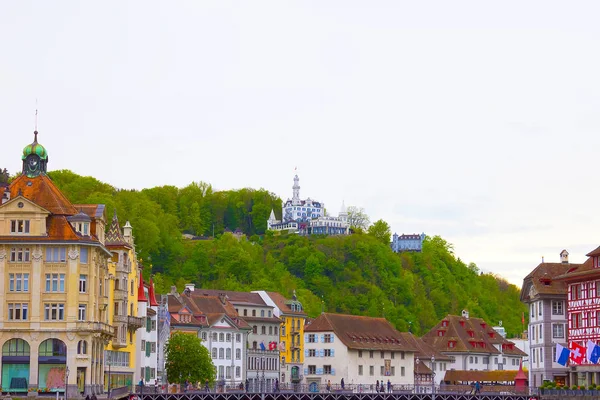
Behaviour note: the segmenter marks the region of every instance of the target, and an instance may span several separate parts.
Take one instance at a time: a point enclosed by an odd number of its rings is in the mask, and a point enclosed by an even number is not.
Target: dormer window
[[[465,325],[465,321],[462,321],[461,319],[460,324],[463,328]]]
[[[79,222],[74,225],[76,225],[75,227],[76,231],[80,233],[85,236],[88,236],[89,234],[89,223],[83,223]]]
[[[448,344],[448,348],[454,348],[456,344],[456,342],[454,341],[449,341]]]
[[[443,337],[445,333],[446,332],[442,330],[438,330],[438,336]]]
[[[481,327],[484,329],[486,329],[486,325],[487,326],[485,323],[481,323]]]
[[[474,337],[474,331],[470,330],[468,331],[467,332],[470,337]]]
[[[30,231],[30,221],[28,220],[11,220],[11,233],[20,234],[28,234]]]
[[[495,335],[494,332],[489,332],[488,334],[490,338],[494,338]]]
[[[443,320],[442,322],[442,326],[444,327],[448,327],[448,322],[447,320]]]

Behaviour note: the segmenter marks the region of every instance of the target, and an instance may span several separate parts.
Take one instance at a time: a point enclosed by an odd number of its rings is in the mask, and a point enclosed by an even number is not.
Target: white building
[[[285,231],[289,233],[310,234],[319,234],[336,235],[349,234],[349,227],[345,207],[342,203],[342,209],[337,217],[330,215],[326,212],[324,203],[309,198],[301,201],[299,192],[300,190],[298,174],[294,176],[293,197],[285,202],[282,207],[282,220],[277,220],[273,210],[267,222],[268,230],[277,231]]]
[[[482,319],[478,318],[469,318],[468,311],[463,311],[462,316],[448,315],[421,338],[437,351],[451,357],[451,362],[448,369],[467,371],[472,370],[490,371],[495,370],[518,370],[522,359],[527,355],[512,342],[504,338]]]
[[[282,320],[274,315],[274,306],[267,305],[258,293],[197,289],[194,295],[225,296],[229,302],[233,305],[238,316],[248,324],[251,330],[247,336],[245,375],[250,391],[270,392],[274,389],[275,380],[279,378],[279,331]]]
[[[157,328],[158,324],[158,304],[155,297],[154,289],[152,279],[146,286],[140,274],[140,283],[138,289],[138,316],[144,318],[145,325],[139,330],[136,336],[136,348],[138,349],[136,363],[138,371],[136,374],[136,384],[142,378],[146,385],[160,384],[158,377],[158,332]]]
[[[338,314],[323,313],[305,328],[305,349],[304,376],[310,390],[314,391],[329,381],[333,384],[340,384],[342,377],[346,385],[356,384],[371,385],[378,381],[390,382],[394,385],[412,385],[414,381],[414,356],[416,349],[408,344],[404,337],[386,319]]]

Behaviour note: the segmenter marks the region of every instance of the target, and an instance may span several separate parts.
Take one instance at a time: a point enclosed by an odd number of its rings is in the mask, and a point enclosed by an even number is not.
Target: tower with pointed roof
[[[0,269],[3,273],[0,282],[0,345],[3,351],[1,386],[14,393],[26,395],[29,388],[53,391],[58,387],[66,387],[69,397],[81,394],[103,394],[104,372],[104,347],[114,337],[114,328],[109,322],[108,279],[108,265],[111,255],[105,243],[104,231],[106,218],[104,204],[74,204],[60,191],[47,174],[48,152],[38,141],[36,130],[33,142],[24,148],[21,157],[23,164],[22,173],[8,185],[0,185]],[[71,373],[66,375],[67,368]]]
[[[106,235],[106,246],[112,254],[108,267],[110,279],[109,284],[109,320],[115,329],[115,335],[105,350],[107,361],[105,365],[106,383],[110,382],[111,386],[118,387],[119,382],[123,380],[134,383],[138,382],[141,376],[139,361],[141,328],[145,325],[145,308],[141,311],[138,303],[144,299],[143,282],[141,272],[141,267],[138,262],[132,235],[132,227],[128,222],[125,227],[121,229],[116,208]],[[114,364],[119,364],[119,368],[113,368]]]

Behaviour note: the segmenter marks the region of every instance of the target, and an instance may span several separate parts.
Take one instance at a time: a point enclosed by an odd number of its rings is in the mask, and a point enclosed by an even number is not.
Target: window
[[[362,350],[358,350],[358,357],[361,358],[362,358],[363,354]]]
[[[221,348],[219,350],[219,359],[224,359],[224,350],[225,349]]]
[[[360,365],[358,367],[358,375],[361,375],[362,377],[363,373],[363,367],[364,366]]]
[[[8,320],[27,320],[28,316],[28,303],[8,303]]]
[[[78,320],[81,321],[85,321],[86,319],[86,305],[84,304],[80,304],[78,308]]]
[[[332,373],[332,370],[331,365],[323,365],[323,370],[324,374],[329,375],[333,374]]]
[[[252,310],[252,316],[255,317],[256,315],[256,310]]]
[[[261,334],[265,335],[266,333],[266,327],[263,325],[261,328]]]
[[[213,348],[212,351],[212,358],[215,359],[217,358],[217,348]]]
[[[65,292],[65,274],[46,274],[46,292]]]
[[[226,340],[227,342],[231,342],[231,335],[232,334],[228,333],[226,335]]]
[[[309,365],[308,368],[308,374],[314,374],[312,375],[316,374],[316,366],[314,365]]]
[[[87,275],[81,274],[79,278],[79,292],[82,293],[86,293],[87,291]]]
[[[369,366],[369,372],[370,376],[374,376],[374,366],[370,365],[372,366]]]
[[[482,363],[485,364],[489,364],[489,357],[483,357],[482,359]]]
[[[245,316],[247,316],[247,309],[244,309],[243,314]]]
[[[30,232],[30,221],[28,220],[11,220],[11,233],[15,233],[19,234],[28,233]]]
[[[385,351],[381,351],[380,354],[381,359],[384,359],[385,357]]]
[[[382,375],[383,377],[384,373],[384,366],[380,366],[380,375]]]
[[[88,248],[84,247],[81,247],[80,250],[80,263],[85,264],[89,263],[88,262]]]
[[[44,306],[44,317],[46,321],[51,321],[64,320],[64,303],[45,303]]]
[[[391,374],[391,376],[395,376],[395,366],[391,366],[390,376]]]
[[[314,349],[309,349],[308,352],[308,356],[311,357],[315,357],[316,355],[316,350]]]
[[[259,316],[264,317],[265,317],[265,311],[263,310],[262,309],[260,313],[261,315]]]
[[[324,356],[327,357],[332,357],[334,353],[332,349],[325,349],[324,352]]]
[[[561,301],[552,301],[552,315],[564,315],[563,304],[563,302]]]
[[[257,326],[253,326],[253,330],[252,328],[253,331],[253,334],[257,334]]]
[[[580,313],[573,313],[572,316],[572,326],[573,328],[577,328],[582,327],[582,314]]]
[[[226,350],[226,359],[229,360],[231,359],[231,350],[232,349],[228,348]]]
[[[274,327],[274,335],[277,335],[278,333],[278,327]]]
[[[324,343],[332,343],[333,341],[332,334],[325,334],[324,337]]]
[[[542,302],[539,302],[538,305],[538,315],[541,316],[542,314]]]
[[[268,317],[271,318],[272,317],[272,313],[270,309],[268,312]]]
[[[571,295],[572,293],[571,299],[574,300],[581,299],[582,297],[582,285],[580,284],[575,284],[571,286]]]
[[[391,359],[395,359],[395,354],[392,350],[391,353]]]
[[[241,342],[241,336],[240,334],[236,334],[236,342],[239,342],[237,343]]]
[[[273,327],[271,326],[269,326],[269,335],[273,335]]]
[[[213,341],[217,341],[218,339],[218,334],[215,332],[213,332],[212,335],[212,339]]]
[[[405,376],[405,368],[403,365],[401,368],[401,376]]]
[[[473,356],[470,356],[469,359],[469,364],[473,364],[474,358],[473,360]]]
[[[311,343],[316,343],[316,335],[314,334],[308,334],[308,342]]]
[[[224,333],[219,333],[219,341],[222,342],[224,341]]]
[[[46,250],[46,262],[66,262],[66,248],[64,247],[47,247]]]
[[[369,351],[369,358],[374,358],[374,351],[370,350],[372,351]]]
[[[29,262],[30,260],[30,253],[29,248],[11,248],[10,261],[13,262]]]
[[[241,349],[236,349],[236,360],[240,360],[241,358]]]
[[[405,358],[405,352],[403,351],[400,352],[401,358],[403,361]]]
[[[541,325],[538,330],[539,332],[539,339],[542,339],[542,335],[543,329],[541,329]]]
[[[241,375],[241,367],[239,366],[234,367],[237,369],[235,369],[236,373],[235,371],[236,377],[238,377],[238,379]]]
[[[29,273],[9,273],[9,292],[28,292],[29,280]]]
[[[87,343],[85,340],[81,340],[78,342],[77,349],[77,354],[84,355],[88,354],[87,353]]]

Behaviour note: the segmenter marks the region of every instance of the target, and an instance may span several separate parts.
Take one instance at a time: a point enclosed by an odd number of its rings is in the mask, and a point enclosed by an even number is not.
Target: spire
[[[299,178],[297,174],[294,177],[293,193],[292,202],[294,205],[300,204],[300,199],[299,190],[300,192]]]
[[[148,294],[149,301],[149,305],[152,307],[154,306],[158,306],[155,296],[154,286],[152,278],[150,278]]]
[[[106,236],[106,245],[108,246],[112,245],[113,246],[124,246],[129,247],[129,244],[125,240],[122,234],[117,215],[116,209],[114,209],[113,218],[110,227]]]
[[[144,286],[143,277],[141,273],[140,273],[139,277],[140,277],[139,281],[138,294],[138,302],[148,302],[148,300],[146,297],[144,290]]]
[[[272,209],[268,220],[271,221],[275,221],[276,219],[274,214],[274,210]]]

